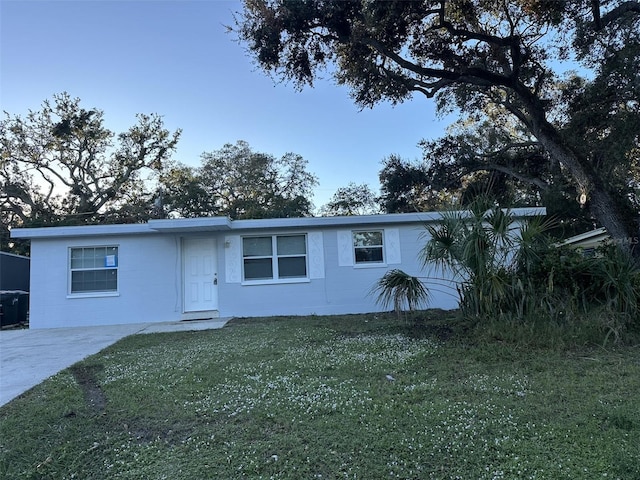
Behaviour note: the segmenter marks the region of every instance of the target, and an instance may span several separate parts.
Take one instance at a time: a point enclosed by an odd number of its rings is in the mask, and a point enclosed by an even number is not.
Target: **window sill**
[[[119,292],[87,292],[85,293],[75,293],[67,294],[67,299],[90,298],[112,297],[116,297],[120,296]]]
[[[385,268],[387,267],[387,263],[381,262],[369,262],[367,263],[354,263],[353,267],[357,269],[380,268]]]
[[[242,281],[241,285],[245,286],[264,285],[294,284],[297,283],[310,283],[310,278],[290,278],[288,279],[281,279],[259,280],[254,280]]]

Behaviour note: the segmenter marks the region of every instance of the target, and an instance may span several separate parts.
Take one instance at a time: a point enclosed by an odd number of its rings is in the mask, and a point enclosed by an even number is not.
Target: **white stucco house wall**
[[[440,213],[432,212],[361,216],[242,220],[231,220],[225,217],[151,220],[143,224],[105,225],[12,229],[12,238],[31,239],[30,328],[36,328],[174,321],[216,317],[363,313],[381,310],[369,290],[388,270],[398,268],[411,275],[422,277],[442,277],[441,273],[421,264],[418,253],[427,240],[425,224],[439,221]],[[433,288],[431,307],[449,309],[458,307],[458,300],[449,285]],[[545,214],[544,208],[524,208],[511,211],[518,218]]]

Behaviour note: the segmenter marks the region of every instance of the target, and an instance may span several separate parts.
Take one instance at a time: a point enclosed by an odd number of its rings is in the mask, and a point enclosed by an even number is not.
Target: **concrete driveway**
[[[26,330],[0,330],[0,407],[49,377],[85,358],[96,353],[129,335],[151,333],[216,329],[223,327],[229,319],[206,320],[160,323],[48,329]]]

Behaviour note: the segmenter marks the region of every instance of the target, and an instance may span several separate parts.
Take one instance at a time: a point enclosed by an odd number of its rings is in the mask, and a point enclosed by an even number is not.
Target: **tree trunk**
[[[568,170],[570,175],[578,185],[580,196],[584,195],[584,201],[588,203],[591,212],[600,225],[606,228],[613,241],[628,251],[633,252],[636,258],[640,258],[640,249],[633,249],[632,241],[637,235],[634,229],[624,221],[625,216],[603,184],[602,180],[587,159],[579,157],[566,143],[557,129],[547,121],[545,109],[540,100],[523,85],[516,85],[514,91],[522,103],[520,109],[510,102],[504,106],[527,126],[531,132],[552,157]]]
[[[600,225],[604,226],[614,242],[631,252],[633,251],[632,244],[632,239],[638,236],[624,220],[624,214],[619,208],[597,174],[585,159],[580,159],[570,148],[565,145],[557,131],[544,119],[540,125],[533,125],[532,131],[540,142],[553,158],[560,162],[569,172],[578,185],[580,191],[584,195],[591,212]],[[634,255],[640,259],[640,250],[635,248]]]

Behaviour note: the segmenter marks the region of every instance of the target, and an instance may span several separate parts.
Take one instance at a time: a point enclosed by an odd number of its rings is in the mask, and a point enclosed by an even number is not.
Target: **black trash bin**
[[[0,291],[0,307],[2,311],[2,315],[0,317],[0,327],[14,325],[19,323],[18,314],[19,306],[18,308],[20,294],[15,291]]]
[[[18,323],[28,323],[29,301],[29,292],[23,291],[18,291],[18,309],[17,313],[18,319]]]

